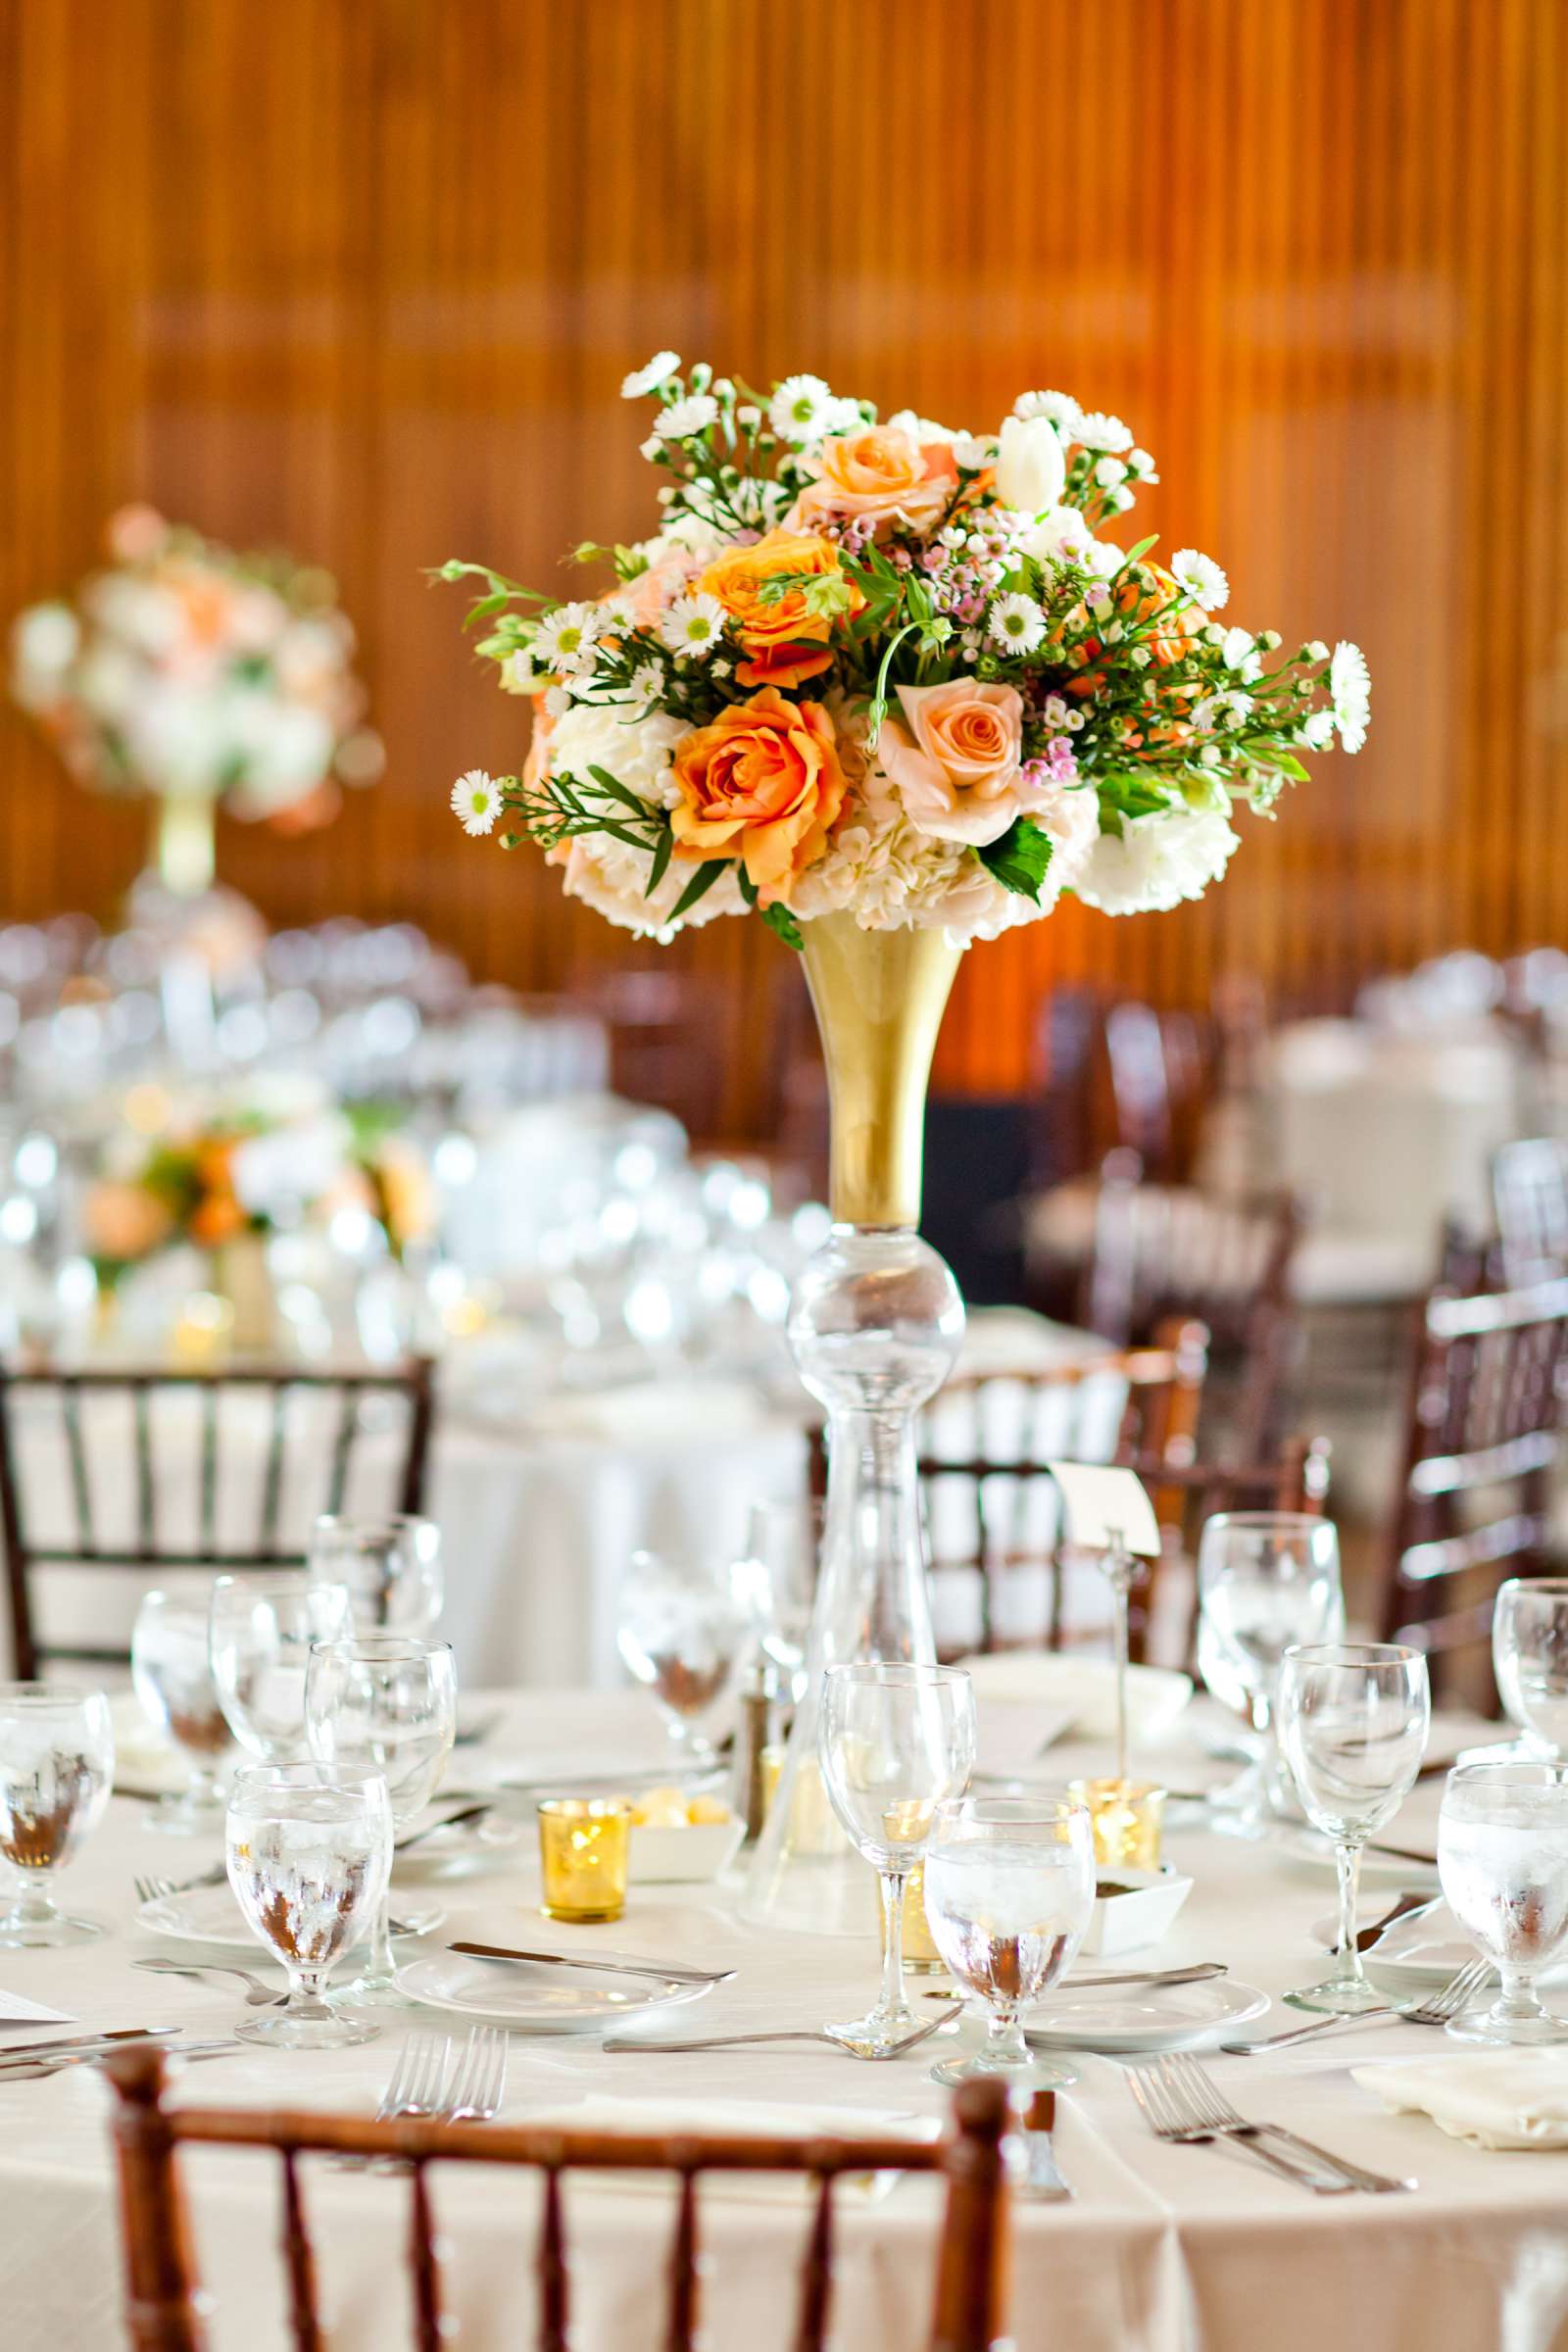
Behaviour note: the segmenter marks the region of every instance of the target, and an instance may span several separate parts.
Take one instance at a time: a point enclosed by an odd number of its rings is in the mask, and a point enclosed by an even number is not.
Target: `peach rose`
[[[782,573],[826,576],[841,572],[840,551],[815,535],[777,528],[753,545],[729,549],[707,566],[698,582],[699,589],[714,596],[730,615],[749,659],[738,663],[735,674],[742,685],[792,687],[829,667],[833,657],[828,649],[834,618],[808,611],[803,590],[794,586],[772,602],[763,600],[763,584]],[[864,597],[852,581],[846,618],[863,609]]]
[[[1023,700],[1013,686],[959,677],[940,686],[897,688],[908,729],[890,719],[884,723],[878,752],[883,768],[898,787],[906,815],[918,830],[937,838],[982,847],[1000,838],[1023,810],[1028,796],[1020,782]]]
[[[951,504],[958,487],[958,470],[952,444],[945,441],[920,442],[900,426],[878,425],[823,440],[813,461],[816,476],[799,496],[785,526],[811,528],[825,520],[871,518],[877,537],[888,536],[900,520],[918,531],[930,530]]]
[[[94,1185],[83,1201],[83,1221],[89,1248],[94,1256],[117,1261],[130,1261],[149,1255],[170,1238],[172,1220],[165,1202],[137,1183],[105,1182]]]
[[[793,879],[822,857],[847,790],[832,718],[820,703],[792,704],[770,685],[686,738],[674,755],[672,773],[682,798],[670,816],[679,854],[693,859],[740,858],[763,905],[785,899]]]
[[[1162,566],[1146,561],[1131,568],[1124,580],[1116,587],[1115,600],[1118,608],[1139,622],[1153,617],[1156,625],[1144,640],[1157,667],[1170,667],[1193,650],[1198,634],[1206,623],[1209,614],[1189,604],[1182,608],[1184,592],[1172,574]]]

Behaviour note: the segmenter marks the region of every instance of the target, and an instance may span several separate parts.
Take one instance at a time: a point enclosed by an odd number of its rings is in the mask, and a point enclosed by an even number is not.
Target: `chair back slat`
[[[1527,1282],[1568,1262],[1568,1142],[1558,1138],[1534,1137],[1515,1140],[1499,1148],[1492,1162],[1494,1202],[1506,1274],[1511,1283]]]
[[[440,2284],[424,2162],[415,2161],[411,2185],[410,2253],[414,2291],[415,2344],[417,2352],[443,2352]]]
[[[351,1372],[266,1366],[212,1373],[98,1367],[22,1369],[0,1364],[0,1527],[15,1673],[31,1680],[45,1658],[126,1664],[129,1641],[119,1645],[40,1638],[33,1615],[37,1584],[58,1569],[138,1575],[144,1584],[161,1571],[286,1568],[304,1564],[308,1527],[283,1529],[283,1495],[309,1511],[341,1508],[355,1441],[365,1434],[365,1400],[384,1397],[399,1406],[400,1431],[379,1469],[383,1508],[418,1510],[434,1420],[430,1365],[419,1358],[396,1370]],[[299,1431],[294,1479],[289,1478],[289,1404],[295,1395],[321,1401],[324,1415]],[[28,1464],[25,1431],[40,1445],[63,1445],[65,1476],[47,1480]],[[182,1398],[190,1440],[179,1444],[158,1405]],[[114,1408],[128,1409],[130,1447],[104,1419]],[[309,1499],[300,1452],[316,1494]]]
[[[296,2352],[324,2352],[317,2300],[315,2256],[306,2218],[295,2151],[283,2151],[284,2246],[288,2277],[290,2319]]]
[[[122,2050],[106,2067],[119,2094],[112,2126],[120,2172],[129,2340],[133,2352],[208,2352],[203,2313],[208,2303],[195,2265],[175,2153],[178,2146],[271,2148],[284,2160],[285,2258],[289,2264],[296,2352],[325,2352],[316,2315],[314,2266],[294,2171],[298,2153],[318,2150],[381,2160],[375,2170],[412,2168],[410,2252],[415,2352],[441,2352],[444,2327],[434,2230],[424,2172],[429,2163],[534,2168],[543,2172],[544,2205],[537,2265],[539,2352],[567,2352],[567,2268],[561,2178],[565,2170],[676,2174],[680,2188],[670,2256],[665,2352],[694,2352],[700,2339],[698,2180],[704,2174],[792,2174],[816,2186],[805,2250],[795,2352],[824,2352],[832,2289],[834,2180],[845,2173],[919,2172],[945,2177],[948,2190],[927,2345],[931,2352],[1004,2352],[1006,2186],[1001,2147],[1010,2116],[1005,2088],[995,2079],[964,2083],[955,2095],[952,2132],[941,2141],[888,2136],[826,2140],[768,2135],[607,2133],[408,2119],[387,2122],[309,2111],[169,2107],[164,2103],[165,2061],[158,2049]]]

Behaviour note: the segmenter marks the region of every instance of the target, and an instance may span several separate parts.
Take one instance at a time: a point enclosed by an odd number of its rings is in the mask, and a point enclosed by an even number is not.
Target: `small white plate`
[[[230,1886],[225,1883],[158,1898],[140,1905],[135,1915],[138,1925],[148,1932],[176,1942],[194,1943],[256,1954],[265,1950],[246,1924]],[[419,1935],[429,1935],[442,1925],[446,1913],[436,1904],[410,1905],[393,1896],[393,1915]]]
[[[1395,1884],[1411,1889],[1438,1888],[1439,1881],[1436,1865],[1364,1849],[1361,1868],[1362,1882],[1371,1885]],[[1332,1873],[1336,1867],[1336,1850],[1332,1840],[1307,1824],[1276,1826],[1271,1829],[1268,1842],[1278,1851]],[[1419,1843],[1419,1838],[1412,1838],[1412,1844]],[[1402,1842],[1396,1834],[1395,1842]]]
[[[631,1885],[694,1883],[717,1879],[733,1860],[744,1838],[746,1825],[734,1816],[722,1821],[672,1825],[634,1823],[630,1833],[628,1874]]]
[[[1384,1935],[1375,1950],[1363,1953],[1365,1969],[1376,1978],[1386,1974],[1392,1981],[1410,1987],[1445,1984],[1458,1970],[1479,1957],[1477,1946],[1463,1933],[1445,1903],[1428,1913],[1399,1920]],[[1337,1947],[1338,1918],[1327,1916],[1313,1924],[1312,1939],[1328,1951]],[[1544,1985],[1568,1984],[1568,1961],[1542,1971],[1536,1982]]]
[[[615,2031],[701,1997],[712,1989],[709,1984],[629,1975],[572,1965],[488,1960],[445,1950],[411,1961],[396,1971],[397,1987],[411,2000],[474,2020],[538,2034],[577,2034]]]
[[[1262,2014],[1270,2006],[1268,1993],[1228,1979],[1216,1978],[1188,1984],[1116,1988],[1055,1986],[1028,2012],[1026,2036],[1032,2044],[1111,2053],[1140,2054],[1201,2046],[1230,2034],[1234,2028]]]

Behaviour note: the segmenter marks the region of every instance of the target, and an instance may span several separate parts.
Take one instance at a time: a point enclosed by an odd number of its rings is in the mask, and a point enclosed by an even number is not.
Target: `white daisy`
[[[1084,556],[1084,566],[1093,574],[1103,579],[1113,577],[1125,561],[1125,551],[1112,542],[1091,541]]]
[[[1046,634],[1046,616],[1039,603],[1023,593],[1013,593],[1001,598],[993,605],[988,621],[988,632],[994,642],[1004,650],[1019,655],[1028,655],[1039,646]]]
[[[639,399],[654,391],[678,369],[681,364],[678,354],[666,349],[659,352],[641,368],[627,374],[621,383],[621,396],[626,399]]]
[[[710,653],[720,641],[726,617],[724,607],[710,593],[695,591],[678,598],[666,609],[659,623],[661,639],[676,654],[700,657]]]
[[[468,836],[488,835],[492,830],[502,807],[501,794],[492,777],[485,771],[475,768],[461,776],[452,789],[451,806]]]
[[[1110,489],[1117,488],[1127,477],[1130,468],[1120,458],[1106,456],[1098,460],[1094,468],[1094,478],[1101,487]]]
[[[1221,609],[1228,600],[1230,589],[1227,574],[1207,557],[1195,550],[1185,548],[1171,558],[1170,570],[1173,577],[1199,607],[1206,612]]]
[[[830,429],[829,421],[838,406],[826,382],[813,374],[798,373],[777,384],[768,406],[768,421],[773,432],[781,439],[798,446],[812,442]]]
[[[571,708],[571,698],[563,686],[553,685],[545,691],[543,698],[543,708],[546,715],[556,720],[563,719]]]
[[[626,697],[631,703],[644,707],[656,704],[662,695],[663,684],[663,673],[657,662],[648,662],[641,664],[633,671],[627,684]]]
[[[1225,631],[1221,640],[1220,651],[1226,666],[1237,672],[1244,682],[1250,682],[1259,675],[1261,664],[1255,649],[1253,633],[1240,626]]]
[[[1130,473],[1145,483],[1152,484],[1157,483],[1160,478],[1154,468],[1155,462],[1152,454],[1141,447],[1135,447],[1128,454],[1127,463]]]
[[[540,669],[553,673],[578,671],[590,665],[594,644],[605,622],[601,609],[582,600],[562,605],[538,622],[534,642],[534,660]]]
[[[1068,437],[1087,449],[1112,454],[1124,452],[1133,446],[1133,437],[1129,428],[1115,416],[1098,412],[1080,413]]]
[[[1299,727],[1299,739],[1306,748],[1315,752],[1323,752],[1333,747],[1336,731],[1336,718],[1333,710],[1317,710],[1308,714]]]
[[[718,403],[709,394],[697,394],[672,402],[655,421],[653,432],[662,442],[682,441],[697,436],[712,425],[719,414]]]
[[[1350,753],[1358,751],[1366,740],[1370,711],[1370,680],[1368,667],[1360,649],[1349,641],[1340,641],[1335,647],[1330,663],[1329,684],[1335,718],[1344,748]]]
[[[540,668],[534,659],[531,648],[520,647],[506,658],[503,667],[503,686],[506,691],[520,694],[532,694],[548,683],[549,672]]]
[[[1076,401],[1064,393],[1054,390],[1039,390],[1022,394],[1014,404],[1014,415],[1025,419],[1041,416],[1050,418],[1064,442],[1079,439],[1078,428],[1082,414]]]

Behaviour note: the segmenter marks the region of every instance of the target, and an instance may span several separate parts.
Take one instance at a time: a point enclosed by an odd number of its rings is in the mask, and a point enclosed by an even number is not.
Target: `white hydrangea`
[[[721,874],[678,923],[671,920],[674,907],[691,881],[694,869],[690,859],[673,858],[654,893],[646,892],[652,856],[606,834],[572,840],[564,862],[564,888],[614,925],[666,942],[684,927],[699,927],[718,917],[743,914],[747,909],[732,869]]]
[[[691,731],[687,724],[659,710],[641,717],[627,715],[624,704],[607,705],[574,705],[560,718],[549,739],[549,769],[552,774],[566,774],[585,782],[593,765],[602,766],[652,808],[671,808],[680,798],[671,780],[670,763],[674,750]]]
[[[1109,915],[1170,909],[1185,900],[1197,900],[1223,872],[1240,840],[1222,811],[1181,809],[1124,820],[1122,835],[1100,834],[1074,886],[1080,899]]]

